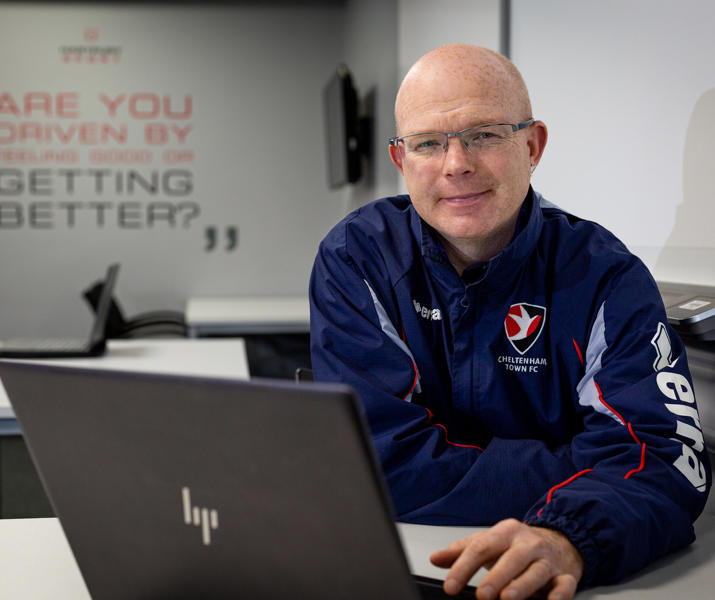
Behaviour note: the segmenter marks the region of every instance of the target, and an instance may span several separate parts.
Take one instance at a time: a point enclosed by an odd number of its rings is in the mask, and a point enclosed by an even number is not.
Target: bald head
[[[398,135],[405,135],[413,114],[436,107],[441,111],[457,110],[466,103],[482,103],[486,106],[501,106],[508,117],[515,121],[522,121],[532,116],[529,95],[522,77],[514,65],[504,56],[486,48],[464,44],[449,44],[435,49],[422,56],[408,71],[399,89],[395,104],[395,117]]]

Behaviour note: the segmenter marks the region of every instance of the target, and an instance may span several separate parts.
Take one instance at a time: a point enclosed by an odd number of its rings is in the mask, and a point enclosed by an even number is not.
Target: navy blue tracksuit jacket
[[[406,195],[382,199],[351,213],[321,243],[310,282],[312,366],[317,380],[346,382],[358,390],[399,520],[427,524],[488,525],[507,517],[561,530],[579,550],[585,562],[583,585],[613,582],[694,539],[692,524],[705,505],[711,476],[683,345],[667,322],[659,292],[646,267],[603,227],[565,213],[531,190],[523,205],[518,232],[509,246],[487,263],[472,266],[459,278],[430,227],[419,218]]]

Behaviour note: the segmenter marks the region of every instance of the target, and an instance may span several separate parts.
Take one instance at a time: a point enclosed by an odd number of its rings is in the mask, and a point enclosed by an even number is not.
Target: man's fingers
[[[486,531],[478,532],[470,536],[453,542],[445,548],[434,552],[430,557],[430,561],[436,566],[446,568],[452,565],[457,558],[463,553],[465,549],[471,546],[477,539],[490,536],[490,530]],[[485,543],[478,541],[476,543]]]
[[[490,600],[496,597],[501,590],[509,591],[516,594],[513,598],[525,598],[545,584],[550,579],[551,573],[547,563],[542,564],[536,564],[534,554],[529,547],[512,546],[498,558],[480,583],[479,588],[482,592],[477,595],[480,600]]]
[[[570,600],[574,595],[582,570],[582,563],[577,551],[563,535],[557,532],[530,527],[512,519],[507,519],[484,531],[478,532],[467,538],[458,541],[432,555],[431,560],[436,566],[451,567],[446,576],[444,588],[448,594],[457,594],[482,566],[490,569],[477,588],[477,599],[482,600],[495,600],[498,596],[504,600],[523,600],[538,592],[541,598],[548,593],[547,600]]]
[[[537,560],[527,565],[521,565],[512,560],[499,576],[498,580],[490,580],[486,583],[493,583],[495,589],[503,589],[503,596],[512,600],[520,600],[532,597],[533,594],[540,590],[552,580],[553,576],[553,572],[546,560]],[[514,573],[513,569],[521,573],[519,576],[509,579],[509,573]],[[492,576],[501,561],[497,561],[497,563],[490,573]],[[508,558],[506,553],[503,558]]]
[[[547,596],[547,600],[571,600],[574,596],[576,592],[578,581],[573,576],[564,574],[554,578],[553,583],[553,587]]]
[[[445,548],[434,552],[430,557],[430,561],[436,566],[446,568],[452,565],[453,563],[470,543],[471,537],[467,537],[453,542]]]
[[[494,561],[508,546],[508,541],[499,536],[494,534],[492,530],[477,533],[463,541],[467,542],[451,565],[451,569],[446,575],[444,590],[450,594],[456,594],[464,587],[475,573],[482,567]]]
[[[430,562],[434,565],[438,567],[444,568],[448,568],[451,566],[458,556],[458,554],[453,554],[446,550],[441,550],[433,553],[429,558]]]

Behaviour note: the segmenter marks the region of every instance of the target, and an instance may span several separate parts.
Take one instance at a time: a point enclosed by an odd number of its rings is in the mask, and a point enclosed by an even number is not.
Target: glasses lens
[[[513,138],[513,128],[509,125],[488,125],[473,128],[466,131],[462,134],[462,138],[463,142],[468,149],[472,150],[491,149],[501,147],[507,141]]]
[[[435,133],[410,135],[403,138],[403,142],[407,153],[417,156],[429,157],[441,155],[446,141],[445,134]]]

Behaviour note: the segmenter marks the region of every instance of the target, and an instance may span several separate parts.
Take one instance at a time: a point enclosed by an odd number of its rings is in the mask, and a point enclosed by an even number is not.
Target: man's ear
[[[528,134],[527,143],[529,147],[530,155],[530,163],[534,166],[538,164],[545,148],[548,136],[548,132],[545,124],[541,121],[536,121],[528,129]]]
[[[403,160],[404,156],[402,151],[399,146],[391,145],[388,146],[391,160],[399,170],[402,175],[403,173]]]

